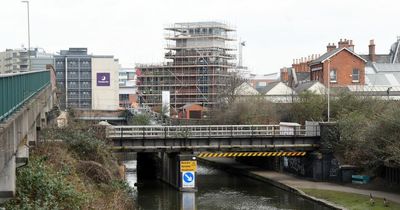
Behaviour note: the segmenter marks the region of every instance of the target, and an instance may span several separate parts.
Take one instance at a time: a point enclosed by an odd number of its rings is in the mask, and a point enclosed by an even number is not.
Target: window
[[[332,83],[336,83],[337,81],[337,73],[336,69],[332,69],[331,71],[330,69],[330,82]]]
[[[359,82],[359,70],[357,69],[353,69],[352,74],[352,82]]]
[[[135,73],[131,72],[127,73],[127,79],[130,80],[134,80],[135,76]]]

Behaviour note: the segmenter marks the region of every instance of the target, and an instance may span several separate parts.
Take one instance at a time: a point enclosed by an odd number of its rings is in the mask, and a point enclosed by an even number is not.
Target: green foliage
[[[112,180],[110,184],[111,188],[111,189],[116,190],[122,190],[130,194],[133,193],[134,189],[130,186],[129,186],[128,182],[127,182],[123,180]]]
[[[150,125],[150,123],[151,117],[147,114],[139,114],[132,116],[132,117],[129,122],[130,125]]]
[[[258,98],[251,98],[244,100],[237,100],[233,103],[228,106],[218,110],[211,114],[212,118],[215,124],[266,124],[275,123],[279,121],[279,117],[276,111],[276,104],[267,101],[263,97]]]
[[[387,165],[393,166],[400,167],[400,141],[399,143],[400,135],[400,109],[395,106],[393,108],[389,108],[384,111],[378,118],[375,122],[370,128],[368,135],[374,145],[373,152]]]
[[[56,136],[64,141],[70,150],[74,152],[78,155],[80,160],[90,160],[98,162],[104,164],[105,160],[110,154],[106,145],[104,142],[94,137],[92,133],[87,131],[83,131],[70,129],[62,129],[58,130]]]
[[[397,102],[385,103],[371,99],[360,99],[357,103],[356,99],[350,99],[349,104],[358,105],[359,109],[346,105],[338,114],[338,126],[340,134],[340,141],[334,146],[335,151],[342,153],[347,163],[355,164],[363,167],[367,169],[376,169],[384,164],[389,165],[400,166],[400,144],[398,140],[400,137],[400,110],[397,106]]]
[[[46,166],[46,161],[43,156],[39,157],[31,157],[30,161],[27,166],[17,169],[17,196],[15,199],[8,201],[5,205],[6,209],[81,209],[86,200],[86,196],[82,193],[78,192],[66,179],[62,173],[54,171],[49,167]]]
[[[81,160],[95,161],[102,164],[106,163],[108,159],[111,159],[111,152],[107,146],[105,140],[99,139],[99,130],[92,126],[85,124],[73,123],[67,127],[63,128],[56,128],[46,129],[41,132],[44,139],[54,139],[63,140],[63,141],[71,152],[75,153],[79,158]]]
[[[300,94],[297,101],[293,103],[290,111],[291,121],[296,122],[302,122],[302,123],[308,120],[310,121],[314,120],[315,121],[324,121],[326,118],[327,101],[325,97],[323,96],[314,94],[310,92],[307,91]]]

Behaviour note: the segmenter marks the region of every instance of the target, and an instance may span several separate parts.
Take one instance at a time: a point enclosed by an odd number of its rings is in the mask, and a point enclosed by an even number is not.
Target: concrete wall
[[[0,124],[0,198],[0,202],[15,195],[15,183],[16,179],[15,174],[16,167],[26,164],[29,154],[29,148],[26,146],[36,141],[36,129],[43,127],[47,124],[46,119],[46,112],[49,112],[53,107],[55,99],[51,85],[49,85],[35,96],[19,110],[12,115],[6,120]]]
[[[92,60],[92,109],[97,110],[117,110],[119,106],[119,72],[118,74],[119,67],[118,62],[113,59],[115,58],[109,57],[93,57]],[[97,83],[99,73],[105,73],[109,74],[109,85],[105,86],[99,86]]]

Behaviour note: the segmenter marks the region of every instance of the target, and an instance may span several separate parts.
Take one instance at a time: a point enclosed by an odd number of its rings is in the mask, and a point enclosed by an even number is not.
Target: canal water
[[[137,187],[133,185],[137,182],[136,169],[136,160],[125,162],[127,169],[127,179],[130,185],[135,189],[134,193],[137,209],[144,210],[167,210],[171,209],[198,210],[277,210],[290,210],[326,210],[330,209],[296,195],[285,191],[266,183],[241,176],[233,175],[212,167],[200,164],[198,166],[196,180],[197,178],[198,190],[196,193],[182,193],[171,187],[167,184],[158,180],[140,180],[140,184]]]

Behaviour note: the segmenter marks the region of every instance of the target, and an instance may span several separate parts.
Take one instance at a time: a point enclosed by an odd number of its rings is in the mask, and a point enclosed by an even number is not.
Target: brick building
[[[314,54],[307,57],[303,57],[299,59],[293,59],[293,62],[291,67],[284,67],[280,69],[280,80],[285,83],[290,87],[296,87],[299,83],[303,83],[309,81],[310,81],[310,69],[309,64],[312,60],[316,59],[320,56],[316,54]]]
[[[352,40],[343,40],[341,39],[338,44],[337,48],[335,44],[328,44],[327,48],[327,52],[309,63],[310,71],[310,81],[318,81],[325,85],[328,85],[328,74],[330,79],[331,86],[363,85],[365,84],[365,66],[367,61],[363,58],[354,52],[354,46]],[[328,73],[328,67],[330,69],[329,75]]]
[[[273,73],[269,74],[250,74],[249,78],[247,78],[248,83],[254,88],[258,89],[266,87],[269,84],[273,82],[276,82],[278,78],[278,74],[276,73]]]

